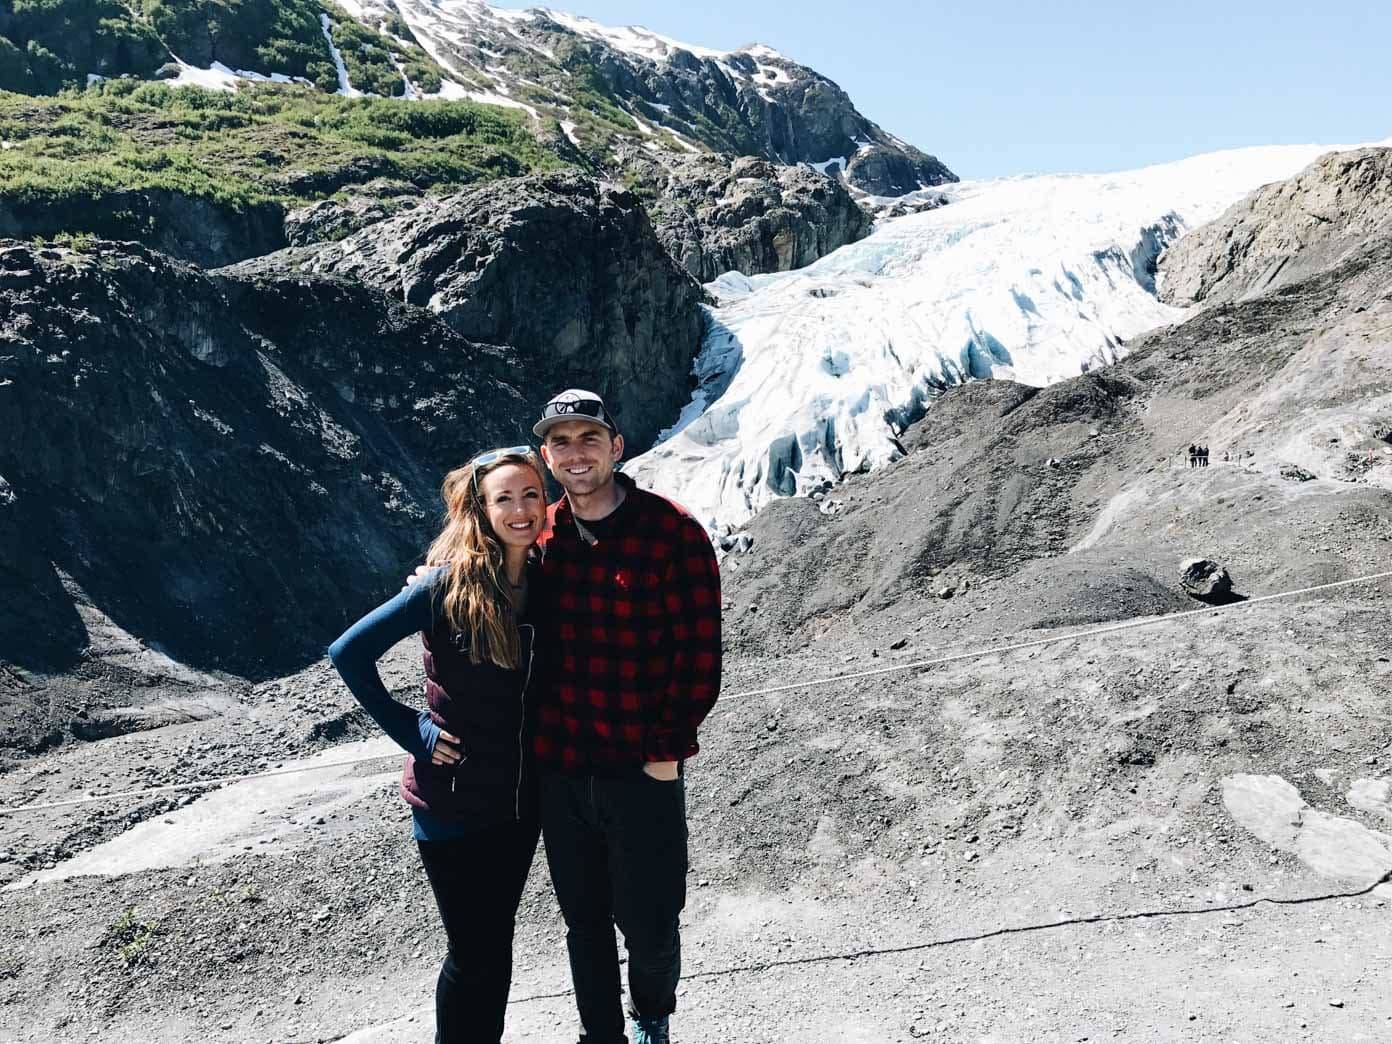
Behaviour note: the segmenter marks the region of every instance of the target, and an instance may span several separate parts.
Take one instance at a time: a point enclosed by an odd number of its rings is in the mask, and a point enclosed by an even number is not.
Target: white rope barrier
[[[814,688],[974,659],[1158,625],[1199,615],[1226,613],[1264,603],[1392,578],[1389,571],[1251,598],[1221,606],[1209,606],[1131,620],[1070,633],[872,669],[752,689],[720,697],[717,709],[738,700],[802,689]],[[178,792],[253,780],[351,767],[401,757],[400,751],[339,761],[223,776],[101,795],[90,795],[58,801],[0,808],[0,816],[49,811],[96,803],[142,798],[156,794]]]

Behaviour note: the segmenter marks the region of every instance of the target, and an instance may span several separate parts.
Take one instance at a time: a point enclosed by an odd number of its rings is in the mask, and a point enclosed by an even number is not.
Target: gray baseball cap
[[[532,429],[535,436],[543,439],[547,431],[556,424],[576,420],[588,420],[603,425],[615,434],[619,433],[616,423],[599,395],[583,389],[568,389],[552,397],[544,406],[541,417]]]

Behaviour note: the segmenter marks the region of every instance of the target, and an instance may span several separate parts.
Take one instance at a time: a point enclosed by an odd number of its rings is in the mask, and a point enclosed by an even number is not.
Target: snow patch
[[[748,54],[752,57],[788,61],[784,55],[769,46],[759,43],[755,43],[738,49],[740,52]]]
[[[508,97],[488,91],[471,91],[465,90],[463,96],[480,103],[518,109],[528,112],[534,118],[539,119],[540,115],[537,109],[529,105]]]
[[[707,311],[707,332],[695,366],[698,388],[690,405],[657,446],[625,467],[643,484],[686,505],[708,526],[740,525],[775,496],[802,493],[825,480],[888,464],[901,454],[894,437],[945,387],[973,379],[1003,377],[1040,387],[1121,358],[1125,340],[1184,315],[1155,298],[1149,266],[1158,250],[1189,228],[1214,218],[1253,188],[1291,176],[1329,149],[1318,145],[1236,150],[1121,174],[1018,177],[935,188],[951,205],[894,220],[801,270],[753,277],[729,273],[707,286],[719,303]],[[821,362],[827,357],[845,360],[833,375]]]
[[[333,24],[328,14],[321,12],[320,17],[320,22],[323,34],[328,44],[335,67],[339,86],[335,93],[348,97],[360,97],[362,92],[352,87],[348,75],[346,65],[339,50],[334,43],[332,34]]]
[[[236,91],[239,81],[286,83],[309,83],[306,79],[278,73],[266,74],[248,70],[234,70],[219,62],[214,62],[209,68],[199,68],[183,62],[175,57],[180,72],[177,76],[161,82],[173,87],[190,86],[213,90]]]
[[[839,157],[834,157],[818,163],[807,163],[804,165],[825,175],[834,176],[844,176],[847,168],[848,159],[844,156]],[[839,169],[836,175],[829,175],[829,168],[833,165],[837,165]]]
[[[619,51],[655,62],[665,59],[674,51],[683,50],[699,57],[714,58],[724,56],[726,52],[684,43],[651,31],[641,26],[610,27],[585,17],[542,8],[542,12],[553,21],[579,35],[601,40]]]
[[[457,82],[447,78],[442,78],[440,90],[434,94],[425,97],[442,100],[461,100],[470,97],[468,90]]]
[[[777,84],[792,83],[793,79],[786,71],[778,67],[756,63],[759,76],[770,84]]]
[[[574,145],[579,146],[582,144],[580,140],[575,133],[578,125],[571,121],[565,120],[561,120],[560,125],[565,135]]]
[[[400,771],[400,752],[393,742],[384,737],[331,748],[306,759],[285,764],[284,768],[307,767],[317,771],[240,782],[220,788],[173,812],[144,821],[108,841],[58,864],[55,868],[34,872],[4,888],[8,891],[81,876],[111,876],[217,862],[242,855],[247,847],[256,846],[263,852],[283,852],[304,843],[323,843],[322,832],[308,830],[315,820],[356,805],[373,792],[383,793]],[[383,754],[385,760],[375,766],[318,769],[322,765]]]
[[[689,153],[700,154],[703,150],[686,138],[670,128],[665,128],[670,136],[676,143],[676,144]]]
[[[1296,856],[1314,871],[1324,876],[1371,883],[1392,867],[1392,836],[1371,830],[1356,821],[1320,811],[1308,805],[1295,787],[1280,777],[1239,774],[1223,778],[1222,783],[1224,806],[1238,823],[1268,845]]]
[[[420,99],[421,95],[410,80],[405,70],[404,65],[396,54],[391,54],[390,57],[392,62],[403,82],[403,99],[408,101]]]

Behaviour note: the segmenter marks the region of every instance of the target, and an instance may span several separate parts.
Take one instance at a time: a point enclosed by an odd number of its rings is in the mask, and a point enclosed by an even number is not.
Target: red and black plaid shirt
[[[627,475],[618,476],[626,497],[593,546],[580,536],[567,497],[550,507],[550,524],[542,539],[541,625],[545,636],[538,653],[546,658],[546,684],[540,699],[534,748],[540,763],[564,771],[609,770],[656,761],[683,760],[698,752],[697,729],[716,701],[721,679],[721,608],[718,564],[703,527],[680,506],[637,487]]]

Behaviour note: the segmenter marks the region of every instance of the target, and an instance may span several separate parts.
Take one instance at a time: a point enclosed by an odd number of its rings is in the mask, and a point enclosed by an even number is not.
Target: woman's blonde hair
[[[442,484],[442,498],[446,509],[443,529],[430,546],[426,558],[427,566],[443,566],[444,572],[438,593],[444,618],[467,644],[471,662],[477,665],[486,661],[504,668],[517,668],[521,660],[521,645],[510,586],[505,572],[503,548],[486,516],[480,483],[487,474],[509,464],[531,467],[537,474],[537,486],[544,496],[545,486],[541,465],[534,452],[504,454],[481,465],[470,464],[451,470]]]

